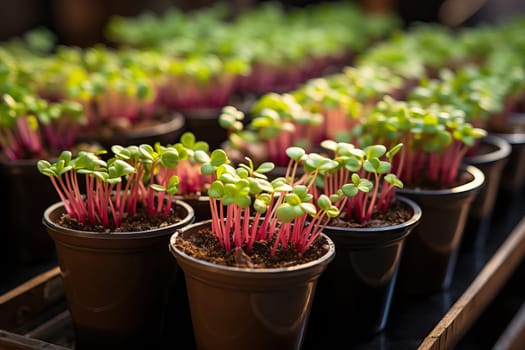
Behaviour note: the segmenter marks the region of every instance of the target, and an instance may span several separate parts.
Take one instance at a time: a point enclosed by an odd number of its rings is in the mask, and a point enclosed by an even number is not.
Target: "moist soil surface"
[[[334,219],[330,222],[329,226],[356,228],[376,228],[396,225],[401,224],[409,220],[413,214],[411,207],[399,201],[392,201],[389,207],[389,210],[385,212],[379,211],[375,211],[372,215],[370,220],[364,223],[360,223],[352,219],[349,220],[344,214]]]
[[[267,242],[263,241],[255,242],[252,252],[247,254],[245,248],[228,252],[221,246],[209,227],[203,227],[194,234],[183,237],[179,236],[175,244],[177,248],[188,255],[198,259],[221,265],[240,267],[261,268],[274,268],[292,266],[315,260],[327,253],[329,247],[322,237],[317,238],[308,251],[302,254],[292,248],[284,249],[280,248],[273,257],[269,255],[274,241]],[[374,212],[370,220],[364,224],[358,223],[352,220],[346,220],[343,216],[331,221],[329,226],[367,228],[391,226],[404,223],[412,217],[413,213],[411,207],[401,201],[392,201],[388,212]]]
[[[174,205],[169,215],[165,217],[159,215],[153,216],[149,216],[143,207],[139,207],[136,214],[126,216],[122,221],[121,225],[116,229],[113,224],[111,228],[107,228],[101,225],[92,225],[89,223],[82,223],[72,218],[67,214],[63,214],[57,224],[64,227],[76,230],[94,232],[108,233],[113,232],[137,232],[155,229],[165,227],[177,223],[186,217],[187,213],[183,207]]]
[[[325,255],[328,251],[329,247],[325,239],[321,236],[318,237],[307,251],[303,253],[298,253],[292,246],[286,249],[278,248],[274,256],[270,256],[273,241],[256,241],[251,252],[247,253],[245,247],[228,252],[220,245],[217,239],[209,226],[200,229],[195,233],[182,238],[181,236],[178,237],[175,244],[177,248],[192,257],[212,263],[229,266],[247,268],[275,268],[295,266],[315,260]]]

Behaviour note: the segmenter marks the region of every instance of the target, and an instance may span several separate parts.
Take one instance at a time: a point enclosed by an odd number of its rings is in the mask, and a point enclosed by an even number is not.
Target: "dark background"
[[[103,31],[108,19],[113,15],[134,16],[145,10],[149,10],[159,13],[168,8],[174,6],[185,10],[189,10],[212,4],[214,0],[67,0],[19,0],[15,1],[0,1],[0,41],[19,35],[30,29],[41,26],[51,29],[57,35],[59,43],[68,45],[89,46],[104,40]],[[439,22],[451,26],[459,26],[472,25],[481,22],[497,22],[519,13],[525,13],[525,1],[520,0],[363,0],[354,0],[359,2],[369,12],[389,10],[399,15],[407,26],[414,21],[433,22]],[[240,8],[249,8],[262,1],[252,0],[233,0],[229,2]],[[321,1],[293,0],[279,2],[287,6],[303,6]]]

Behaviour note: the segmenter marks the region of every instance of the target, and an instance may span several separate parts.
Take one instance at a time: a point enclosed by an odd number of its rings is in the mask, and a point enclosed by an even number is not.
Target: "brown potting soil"
[[[165,227],[177,223],[186,217],[187,213],[185,209],[174,204],[169,215],[165,217],[161,215],[149,216],[143,207],[139,207],[135,215],[128,215],[123,218],[121,225],[117,228],[106,228],[101,225],[92,225],[89,223],[82,223],[72,218],[67,214],[63,214],[57,224],[61,226],[76,230],[92,232],[110,233],[111,232],[137,232],[155,229]]]
[[[277,268],[295,266],[315,260],[323,256],[328,252],[329,248],[325,239],[321,236],[317,238],[306,252],[302,253],[297,252],[293,247],[283,248],[278,248],[274,256],[270,256],[273,241],[256,241],[251,252],[247,253],[245,249],[239,249],[228,252],[222,247],[221,247],[217,238],[211,231],[211,227],[202,228],[196,233],[183,238],[179,236],[175,244],[177,248],[192,257],[212,263],[229,266],[248,268]]]
[[[348,218],[343,214],[331,221],[329,226],[359,228],[374,228],[392,226],[404,223],[412,217],[413,213],[411,208],[407,205],[398,201],[392,201],[389,207],[389,210],[385,212],[381,211],[373,211],[371,218],[367,222],[361,223],[352,218]]]

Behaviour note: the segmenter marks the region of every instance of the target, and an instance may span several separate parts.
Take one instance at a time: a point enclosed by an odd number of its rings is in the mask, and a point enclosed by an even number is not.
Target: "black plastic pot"
[[[192,132],[195,136],[197,140],[204,140],[209,144],[210,150],[213,150],[219,148],[223,142],[228,139],[227,130],[220,126],[218,120],[222,110],[221,108],[196,108],[194,109],[189,109],[181,111],[184,115],[186,126],[186,130]]]
[[[103,130],[95,130],[81,134],[79,137],[79,142],[96,142],[105,149],[109,150],[111,146],[115,145],[128,146],[133,145],[148,144],[153,145],[157,142],[163,145],[178,143],[179,138],[185,130],[185,119],[181,114],[175,113],[171,113],[159,117],[153,120],[150,125],[137,126],[125,131],[106,132]]]
[[[47,207],[59,199],[48,177],[43,175],[38,171],[35,160],[19,160],[15,161],[0,161],[0,177],[3,188],[0,214],[2,222],[2,241],[0,245],[2,250],[0,259],[2,267],[12,269],[18,266],[28,265],[51,261],[55,258],[55,250],[52,239],[48,236],[41,224],[42,214]]]
[[[419,222],[422,214],[420,207],[411,200],[398,196],[397,199],[412,210],[412,217],[403,224],[376,228],[345,228],[329,226],[323,232],[333,240],[336,247],[336,257],[319,280],[315,296],[305,341],[305,348],[310,349],[332,348],[371,336],[385,328],[405,239]]]
[[[508,161],[502,172],[499,189],[493,214],[506,219],[507,215],[511,210],[512,206],[516,205],[519,196],[517,195],[525,189],[525,113],[510,113],[506,119],[500,120],[489,129],[492,135],[495,135],[504,139],[511,145],[511,153]]]
[[[229,267],[205,262],[186,255],[174,246],[179,234],[184,236],[196,234],[200,228],[211,225],[211,220],[191,225],[178,231],[171,239],[170,249],[185,274],[196,345],[198,349],[228,350],[243,349],[300,349],[308,318],[317,280],[335,254],[335,247],[329,238],[325,237],[330,245],[329,252],[320,259],[305,264],[283,268],[269,269],[256,269]]]
[[[191,317],[188,300],[186,281],[183,270],[179,268],[176,273],[174,292],[177,298],[172,299],[168,307],[168,311],[166,329],[166,334],[169,334],[170,330],[177,329],[179,333],[177,337],[177,342],[180,349],[195,349],[194,334],[191,322]],[[209,200],[209,196],[200,196],[196,198],[186,198],[179,195],[177,199],[182,200],[190,205],[194,209],[195,217],[195,222],[205,221],[211,219],[211,214]]]
[[[470,247],[483,245],[487,234],[500,184],[500,180],[502,173],[511,153],[511,145],[504,139],[495,135],[488,135],[481,140],[480,146],[477,152],[464,158],[464,163],[475,166],[482,171],[485,176],[485,180],[480,190],[472,203],[469,213],[462,242],[462,247]]]
[[[506,195],[522,190],[525,185],[525,113],[510,113],[509,116],[504,123],[498,123],[494,125],[491,125],[489,130],[493,136],[495,135],[504,139],[511,145],[511,154],[508,162],[503,171],[502,179],[500,188],[504,193]]]
[[[460,170],[468,173],[471,179],[468,183],[448,189],[432,190],[409,189],[405,188],[398,191],[402,196],[410,198],[420,205],[423,215],[421,222],[407,239],[405,248],[401,262],[396,291],[401,295],[411,295],[426,294],[439,291],[449,286],[453,276],[458,252],[468,214],[471,204],[484,181],[484,174],[474,166],[465,166]]]
[[[209,200],[209,196],[200,196],[196,197],[188,196],[182,196],[176,195],[176,199],[184,201],[192,207],[194,211],[195,218],[195,222],[205,221],[211,219],[211,214]]]
[[[511,193],[519,191],[523,189],[525,184],[525,132],[521,133],[498,133],[492,134],[506,140],[511,146],[511,153],[508,161],[503,170],[500,189],[507,193]]]
[[[140,232],[98,233],[73,230],[59,226],[55,222],[64,212],[63,203],[55,203],[44,212],[43,223],[55,243],[68,305],[75,330],[75,349],[148,349],[157,347],[160,341],[164,315],[170,291],[174,284],[175,265],[167,249],[170,237],[175,229],[190,224],[193,220],[193,209],[185,202],[175,201],[176,205],[184,208],[187,214],[184,219],[173,225],[158,229]]]

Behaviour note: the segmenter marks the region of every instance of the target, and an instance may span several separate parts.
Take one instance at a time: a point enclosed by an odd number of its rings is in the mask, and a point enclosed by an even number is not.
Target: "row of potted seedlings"
[[[80,103],[84,110],[78,141],[98,141],[104,149],[115,143],[124,144],[153,143],[143,137],[154,135],[160,143],[173,142],[181,132],[182,122],[200,138],[206,136],[208,143],[216,148],[227,136],[215,128],[217,116],[216,109],[230,102],[240,78],[254,71],[252,61],[269,58],[268,51],[286,59],[273,59],[278,71],[288,70],[290,58],[277,50],[299,51],[297,61],[306,60],[311,56],[322,62],[328,61],[322,57],[352,50],[361,50],[367,43],[380,37],[397,24],[395,18],[387,16],[365,22],[359,9],[340,2],[328,6],[296,11],[289,13],[273,5],[261,6],[237,17],[235,21],[225,21],[226,13],[232,9],[218,8],[198,11],[191,14],[180,14],[175,9],[164,17],[149,17],[149,25],[142,25],[144,18],[118,19],[107,29],[120,48],[115,50],[103,47],[96,47],[83,50],[73,47],[54,47],[53,41],[45,31],[32,31],[20,39],[14,39],[2,45],[1,60],[6,73],[2,79],[29,89],[31,93],[52,102],[68,100]],[[170,34],[148,44],[124,39],[137,35],[151,36],[152,29],[160,35]],[[302,79],[319,74],[329,63],[306,75]],[[306,27],[313,33],[299,42]],[[317,37],[318,45],[304,42]],[[366,27],[366,35],[357,36],[357,27],[361,33]],[[172,114],[183,111],[186,119]],[[164,136],[158,136],[161,128],[167,130]],[[362,25],[357,26],[349,25],[359,20]],[[337,29],[338,36],[327,35]],[[272,30],[272,35],[265,35],[268,29]],[[274,38],[270,44],[266,42],[270,37]],[[164,126],[157,126],[160,118]],[[290,43],[283,42],[291,36]],[[277,87],[268,85],[265,89]],[[301,66],[295,62],[291,66]],[[267,68],[264,75],[269,76]],[[126,139],[131,134],[133,139]]]
[[[52,242],[44,231],[40,229],[41,210],[58,199],[46,181],[38,181],[42,179],[35,169],[36,159],[51,156],[60,150],[73,147],[76,143],[76,137],[81,127],[83,118],[82,106],[74,101],[49,102],[33,94],[28,90],[4,80],[0,105],[0,143],[2,151],[2,160],[0,164],[0,176],[5,187],[3,194],[2,209],[3,232],[2,239],[1,269],[4,276],[9,276],[18,265],[48,260],[54,250]]]
[[[368,241],[366,247],[359,246],[360,258],[364,251],[376,253],[377,270],[369,266],[361,271],[345,274],[358,277],[332,283],[331,307],[320,307],[323,320],[316,323],[315,302],[306,345],[323,338],[322,345],[331,340],[318,336],[308,340],[309,334],[329,329],[343,335],[333,344],[382,330],[385,326],[396,277],[399,272],[396,289],[400,295],[428,294],[448,287],[452,280],[456,259],[468,217],[484,221],[482,227],[469,228],[474,233],[487,228],[499,189],[504,189],[510,183],[506,181],[498,188],[502,171],[514,178],[519,172],[503,168],[511,152],[508,142],[492,134],[488,136],[479,126],[492,130],[491,125],[509,116],[513,105],[518,107],[524,92],[523,67],[519,57],[519,45],[500,39],[496,43],[504,43],[503,47],[493,47],[491,51],[475,50],[476,57],[443,55],[442,62],[454,62],[440,71],[438,63],[430,64],[429,57],[417,54],[421,47],[414,44],[414,38],[407,36],[411,42],[402,44],[413,49],[399,52],[399,37],[369,50],[371,59],[366,54],[359,59],[360,65],[340,74],[310,81],[299,89],[286,94],[269,94],[256,101],[246,122],[244,114],[229,107],[223,111],[219,123],[230,130],[228,152],[238,159],[247,154],[261,160],[271,159],[280,165],[286,165],[278,150],[298,144],[318,152],[319,140],[327,136],[364,146],[374,143],[390,145],[400,142],[404,144],[400,161],[405,170],[394,171],[406,186],[397,192],[414,200],[422,207],[423,219],[407,239],[400,265],[385,257],[400,257],[400,247],[397,254],[382,253]],[[375,95],[364,99],[368,91],[347,76],[350,70],[365,77],[367,71],[389,71],[381,76],[391,79],[368,82],[370,86],[376,84]],[[508,38],[510,28],[517,30],[519,22],[498,29],[502,38]],[[364,294],[370,299],[366,302],[350,298],[353,289],[362,298]],[[415,37],[429,35],[433,30],[419,27]],[[357,256],[344,252],[345,257],[351,256],[349,265],[356,269]],[[330,276],[330,266],[318,285],[318,294],[322,295],[324,276]],[[440,38],[449,43],[453,42],[452,38],[438,30]],[[382,282],[369,277],[363,271],[383,277]],[[341,273],[340,257],[336,255],[334,263]],[[511,157],[509,163],[515,169],[519,162]],[[419,68],[420,74],[410,76],[411,70]],[[382,311],[371,317],[373,307]],[[333,290],[344,290],[348,292],[333,295]],[[479,169],[466,164],[474,164],[483,169],[485,176]],[[511,80],[503,73],[513,71]],[[471,203],[475,200],[475,210],[470,210]],[[394,57],[392,66],[386,57]],[[474,33],[468,31],[468,36],[470,41]],[[518,181],[515,190],[522,188]],[[351,335],[346,325],[351,325]],[[520,154],[513,148],[513,155]],[[335,320],[346,319],[344,323]]]
[[[384,329],[398,274],[397,289],[404,295],[425,294],[438,291],[449,286],[451,282],[460,240],[471,203],[484,181],[484,174],[475,167],[461,168],[461,159],[477,139],[485,135],[484,130],[476,128],[466,121],[464,113],[458,109],[442,107],[427,108],[385,96],[366,117],[359,117],[347,133],[353,143],[365,148],[378,143],[394,149],[397,144],[402,145],[396,158],[390,158],[388,168],[404,186],[396,192],[417,202],[422,208],[423,218],[412,234],[399,223],[388,227],[353,227],[346,222],[353,219],[347,214],[341,222],[347,224],[337,229],[328,228],[324,231],[336,242],[336,250],[341,253],[334,258],[334,270],[329,266],[318,287],[318,295],[328,294],[325,302],[316,308],[315,299],[308,334],[313,338],[306,343],[319,345],[332,340],[334,345],[350,341],[349,338],[367,336]],[[283,120],[279,120],[279,112],[269,107],[253,118],[246,132],[243,128],[230,136],[231,146],[240,139],[251,143],[251,148],[243,148],[241,152],[278,149],[286,146],[286,142],[300,141],[296,134],[303,125],[299,124],[297,129],[288,119],[293,111],[304,118],[309,112],[296,107],[288,109]],[[354,159],[345,155],[340,157],[348,170],[358,166]],[[364,196],[367,200],[389,196],[372,190]],[[320,143],[338,156],[337,143],[326,142]],[[241,115],[227,110],[221,117],[225,124],[232,122],[231,114]],[[372,206],[366,204],[356,211],[361,215],[370,214]],[[358,178],[354,179],[338,175],[342,181],[352,180],[354,186],[365,186]],[[274,114],[273,124],[258,122],[260,117]],[[329,329],[335,331],[329,340],[324,339],[320,333]],[[311,142],[312,152],[326,153]],[[381,163],[377,163],[377,173],[381,173]],[[330,184],[321,182],[320,186],[330,188]],[[283,128],[277,126],[286,123],[290,126]],[[385,234],[390,228],[395,233]],[[403,258],[400,257],[406,242]],[[381,189],[389,189],[385,183]],[[276,147],[270,145],[275,142],[279,143]],[[230,153],[235,155],[239,148]]]
[[[217,55],[220,59],[235,57],[245,59],[251,70],[239,79],[238,91],[260,94],[271,91],[292,89],[299,83],[313,76],[318,76],[332,66],[339,67],[349,63],[349,59],[356,53],[361,52],[369,43],[382,37],[391,30],[400,26],[397,17],[387,14],[365,15],[359,7],[345,2],[334,2],[292,9],[287,9],[276,3],[261,4],[249,10],[236,14],[223,4],[185,14],[176,9],[169,10],[161,16],[149,13],[133,18],[115,17],[109,24],[107,30],[109,38],[117,44],[143,48],[168,48],[175,56],[186,57],[198,53]]]
[[[521,59],[524,46],[520,34],[524,23],[520,17],[496,27],[491,26],[462,29],[455,33],[443,27],[435,26],[421,26],[403,35],[397,35],[395,39],[378,46],[370,51],[362,58],[363,63],[377,60],[381,63],[381,57],[388,57],[388,51],[392,55],[396,55],[398,66],[407,67],[413,65],[426,72],[426,77],[419,79],[418,87],[412,91],[408,99],[427,105],[436,103],[453,105],[464,112],[470,122],[489,131],[490,135],[482,140],[481,147],[486,153],[488,149],[500,150],[498,157],[509,153],[508,161],[495,161],[490,164],[479,164],[480,158],[468,153],[466,161],[481,166],[487,175],[487,191],[477,198],[467,224],[473,231],[484,230],[489,226],[485,222],[490,219],[495,196],[502,205],[495,206],[503,209],[512,199],[510,195],[520,190],[525,182],[523,162],[523,122],[524,80],[525,68]],[[500,181],[501,167],[505,176],[498,189],[497,185]],[[423,45],[426,50],[418,50]],[[498,152],[493,152],[495,157]]]
[[[279,246],[286,248],[289,243],[278,234],[282,228],[284,237],[302,237],[302,243],[294,242],[293,246],[313,242],[313,236],[301,236],[299,229],[287,231],[302,225],[288,223],[299,217],[307,227],[306,232],[312,235],[322,232],[309,226],[316,221],[319,208],[327,210],[327,216],[333,216],[345,209],[342,222],[348,223],[351,217],[362,223],[367,222],[378,207],[388,209],[394,194],[393,187],[403,187],[400,178],[414,186],[450,184],[456,178],[461,158],[475,139],[484,136],[482,130],[474,128],[466,121],[463,112],[452,108],[426,108],[385,97],[371,110],[369,116],[354,126],[351,136],[359,139],[361,143],[370,143],[376,140],[393,147],[388,151],[383,145],[371,145],[361,150],[349,143],[325,141],[320,144],[333,154],[333,160],[319,153],[307,153],[300,147],[286,147],[290,160],[283,176],[268,182],[262,174],[273,170],[273,163],[264,163],[257,170],[251,161],[246,165],[233,169],[224,150],[216,150],[209,156],[202,150],[196,153],[196,160],[204,163],[202,171],[216,178],[207,192],[210,198],[213,231],[227,251],[231,249],[230,245],[246,246],[249,253],[257,237],[263,234],[275,235],[270,254],[274,254]],[[343,265],[339,269],[350,269],[344,260],[351,258],[350,271],[362,285],[359,289],[355,283],[347,285],[348,291],[381,289],[374,302],[362,303],[347,297],[347,308],[321,307],[321,310],[342,310],[345,315],[354,315],[349,321],[369,334],[384,328],[388,310],[383,307],[380,315],[370,316],[370,304],[387,306],[390,302],[404,239],[410,231],[402,221],[394,225],[396,239],[384,234],[362,233],[360,227],[355,234],[356,244],[348,231],[354,228],[335,229],[334,239],[337,243],[337,237],[345,242],[349,250],[335,266]],[[282,133],[293,134],[296,130],[294,124],[281,129],[269,124],[267,119],[276,123],[282,122],[279,115],[292,116],[294,112],[305,117],[304,108],[289,95],[282,96],[274,94],[266,98],[273,108],[259,106],[261,119],[253,118],[252,122],[261,128],[261,134],[271,141],[282,138]],[[473,169],[468,169],[466,183],[455,189],[455,195],[462,197],[463,203],[459,205],[459,211],[447,212],[447,219],[455,215],[459,221],[451,224],[452,236],[461,231],[469,204],[483,181],[483,174]],[[200,327],[197,322],[199,311],[192,311],[198,346],[205,346],[206,339],[213,339],[213,344],[217,345],[218,339],[209,336],[210,326]],[[204,277],[188,277],[191,309],[202,310],[202,297],[192,297],[191,293]],[[383,265],[375,268],[387,268],[391,275],[370,270],[371,264],[363,250],[382,257]],[[227,107],[221,119],[238,126],[240,133],[242,128],[239,123],[243,113]],[[440,288],[450,282],[450,265],[446,266],[439,286],[423,284],[423,290]],[[229,258],[236,264],[248,259],[247,254],[238,250]],[[223,307],[226,296],[222,295],[219,302],[210,302],[210,307]],[[345,282],[332,277],[337,290],[343,290]],[[416,189],[406,193],[417,198],[425,191]],[[341,299],[327,296],[325,303],[335,302],[345,304]],[[162,192],[167,188],[153,183],[150,187]],[[296,345],[301,343],[301,336],[289,339]],[[231,346],[231,337],[225,336],[225,346]],[[304,169],[298,173],[298,162],[304,163]],[[317,208],[311,203],[303,203],[317,198]],[[275,203],[284,205],[266,212]],[[367,322],[357,316],[369,314]],[[262,221],[263,230],[258,230],[256,224]],[[419,209],[412,209],[412,214],[418,217]],[[292,186],[296,181],[301,184],[298,190]],[[312,327],[309,335],[322,328]],[[374,293],[359,293],[373,298]],[[222,327],[225,321],[221,319],[216,322]],[[306,220],[306,215],[313,215],[312,221]],[[55,167],[64,168],[60,160]],[[214,266],[213,278],[219,274]],[[137,147],[136,152],[149,154]],[[250,210],[253,199],[255,214]],[[323,295],[322,282],[318,294]],[[362,266],[356,263],[357,259],[362,259]],[[237,333],[240,326],[232,326]],[[270,339],[264,331],[263,339]],[[412,225],[419,220],[408,220]],[[379,242],[370,242],[373,236]],[[340,249],[344,249],[345,243],[340,243]],[[380,277],[380,281],[374,279],[375,274]],[[157,146],[159,155],[163,148]],[[422,293],[418,284],[416,292]],[[438,205],[438,213],[444,210]],[[397,153],[400,160],[394,161]],[[252,216],[255,224],[249,223]],[[315,322],[314,311],[311,322]],[[216,288],[217,281],[211,284]],[[331,274],[326,272],[327,280]]]
[[[221,5],[184,14],[174,8],[161,16],[148,13],[132,18],[115,17],[109,24],[107,30],[109,38],[120,47],[134,47],[142,50],[160,52],[169,59],[163,76],[167,76],[166,88],[161,91],[162,102],[169,108],[181,111],[186,118],[187,128],[201,138],[206,137],[211,146],[218,147],[227,135],[215,128],[220,107],[230,103],[246,110],[255,96],[272,91],[287,91],[310,78],[336,70],[350,63],[353,56],[361,51],[371,43],[383,37],[391,30],[400,26],[397,17],[387,14],[367,15],[359,8],[343,1],[294,9],[286,9],[275,3],[261,4],[248,11],[234,15],[231,9]],[[217,135],[213,140],[209,135]]]
[[[187,133],[175,144],[112,145],[110,155],[87,151],[61,153],[55,161],[40,161],[37,168],[48,177],[62,201],[46,210],[43,223],[55,242],[76,334],[77,348],[147,346],[158,338],[166,297],[177,298],[172,292],[174,266],[169,249],[184,272],[197,348],[283,347],[294,348],[352,342],[349,338],[367,336],[384,329],[394,288],[407,295],[433,292],[449,285],[458,248],[470,204],[483,183],[484,173],[460,162],[484,134],[457,103],[429,102],[421,92],[430,85],[412,91],[414,81],[398,74],[395,69],[375,69],[362,65],[329,78],[315,80],[287,94],[270,93],[255,102],[247,122],[243,113],[230,106],[225,108],[218,122],[231,131],[228,147],[213,150]],[[194,220],[194,207],[173,199],[183,186],[194,198],[207,191],[207,205],[197,224],[185,226]],[[134,218],[136,211],[144,219],[154,217],[160,229],[121,228],[124,221]],[[480,98],[466,99],[456,102],[481,107]],[[446,261],[431,274],[427,269],[439,261]],[[326,338],[327,327],[335,336]],[[447,194],[459,200],[455,206]],[[385,217],[395,221],[384,225]]]
[[[211,129],[207,122],[210,112],[230,101],[240,78],[261,66],[263,76],[278,75],[269,73],[272,69],[280,72],[301,66],[301,80],[316,74],[337,62],[348,63],[349,50],[359,51],[366,43],[379,37],[396,24],[395,18],[387,17],[374,19],[365,25],[360,10],[343,3],[288,13],[273,5],[258,8],[237,18],[234,23],[224,21],[224,9],[201,10],[190,15],[172,12],[164,18],[154,17],[152,27],[168,34],[170,26],[182,26],[174,34],[150,44],[136,44],[118,39],[118,35],[147,31],[134,19],[124,20],[125,24],[113,39],[120,44],[121,49],[113,50],[101,46],[83,50],[73,47],[58,47],[53,51],[53,43],[47,32],[31,32],[22,39],[3,44],[1,58],[6,74],[2,76],[2,86],[15,85],[25,89],[26,93],[51,103],[70,101],[78,109],[80,104],[84,114],[75,119],[79,124],[70,123],[71,119],[54,109],[54,123],[69,124],[67,136],[54,137],[62,142],[98,141],[102,148],[108,149],[112,144],[169,143],[177,139],[184,125],[216,147],[226,138],[226,134],[215,128],[217,115],[213,112]],[[24,187],[11,180],[10,174],[22,171],[23,165],[19,160],[33,159],[41,156],[26,154],[10,154],[4,168],[5,181],[13,184],[12,188]],[[276,82],[269,82],[260,88],[251,85],[265,80],[247,76],[243,84],[245,91],[259,91],[276,88]],[[21,264],[48,258],[45,249],[17,254]],[[34,116],[41,117],[34,132],[42,133],[53,128],[43,126],[47,123],[44,111],[35,111]],[[25,237],[39,230],[29,226],[18,235],[12,230],[12,237]],[[10,122],[3,125],[7,133],[14,133],[16,137],[25,137],[15,131],[14,124]],[[367,35],[356,36],[356,26],[348,26],[358,20],[363,26],[358,26],[360,32],[366,27]],[[297,84],[295,73],[289,80],[278,84]],[[336,26],[339,34],[324,41]],[[36,181],[31,181],[37,189],[47,187]],[[300,35],[307,27],[311,34],[307,36]],[[342,60],[332,59],[328,56],[344,56]],[[317,37],[317,45],[306,41]],[[186,119],[172,111],[183,111]],[[63,144],[59,149],[69,148],[73,144]],[[31,169],[23,171],[29,176],[35,172]],[[55,149],[45,149],[50,154],[56,154]],[[6,218],[15,217],[5,210]],[[46,206],[35,203],[34,208]],[[48,194],[37,198],[50,198]],[[273,35],[267,35],[270,27]],[[16,170],[11,170],[16,161]]]
[[[269,162],[257,166],[252,162],[231,164],[227,153],[220,148],[208,154],[203,148],[194,152],[194,160],[202,164],[201,171],[212,179],[208,192],[212,219],[181,230],[171,238],[171,248],[185,274],[197,348],[221,348],[242,347],[248,342],[264,348],[282,343],[293,349],[301,346],[316,279],[326,267],[314,300],[309,331],[310,345],[324,338],[315,333],[325,330],[327,310],[338,310],[347,321],[359,335],[371,334],[384,328],[405,238],[422,217],[420,207],[409,199],[395,199],[395,188],[425,177],[417,173],[428,169],[427,183],[449,183],[456,178],[461,157],[473,140],[482,136],[484,132],[471,126],[460,111],[432,110],[385,98],[372,109],[370,116],[353,127],[361,131],[352,135],[370,144],[362,149],[349,143],[326,140],[319,144],[326,150],[315,154],[296,146],[290,148],[289,138],[281,135],[296,133],[295,123],[280,129],[281,117],[289,118],[310,135],[308,124],[301,124],[301,117],[309,119],[302,106],[290,95],[271,94],[261,98],[272,107],[253,106],[260,113],[252,121],[266,141],[285,140],[272,149],[286,149],[287,159],[277,158],[285,167],[283,175],[269,179],[263,174],[273,172],[274,164]],[[330,265],[320,267],[310,262],[304,266],[281,262],[281,268],[273,269],[264,264],[288,249],[302,254],[291,256],[294,261],[307,255],[318,237],[323,237],[341,252]],[[115,158],[97,166],[107,166],[108,179],[117,160],[133,161],[136,156],[147,164],[165,166],[177,156],[158,144],[154,149],[146,146],[132,147],[126,151],[114,146]],[[458,193],[465,198],[458,213],[447,213],[447,219],[454,215],[463,221],[470,202],[483,181],[482,173],[470,168],[466,182]],[[39,168],[53,178],[75,170],[79,159],[72,161],[68,157],[52,165],[44,161]],[[170,187],[154,181],[152,173],[167,182],[167,170],[145,171],[150,191],[168,192]],[[242,132],[242,112],[227,107],[220,121],[238,126],[237,135]],[[135,180],[122,181],[120,177],[105,184],[105,191],[92,190],[93,194],[106,193],[114,186],[119,194],[122,182],[134,184]],[[394,211],[395,223],[378,228],[374,227],[388,211]],[[453,231],[461,231],[462,222],[450,224]],[[352,295],[367,295],[367,302],[355,300]],[[285,281],[293,282],[293,291],[284,288]],[[215,260],[224,261],[234,267],[218,266]],[[324,249],[324,264],[333,259]],[[299,284],[299,277],[307,273],[306,284]],[[64,253],[59,252],[59,263],[66,264]],[[156,196],[144,195],[142,200],[154,201]],[[81,169],[81,173],[92,175],[92,169]],[[389,145],[390,149],[381,144],[373,144],[373,139]],[[334,298],[332,290],[345,291]],[[388,130],[387,126],[397,126],[399,131]],[[350,278],[341,279],[341,269]],[[341,341],[340,336],[333,336],[336,343]],[[78,338],[79,345],[89,340]],[[379,312],[372,314],[370,308],[377,308]],[[97,338],[91,332],[89,342]],[[204,233],[206,227],[213,239]],[[270,257],[259,257],[266,251]],[[262,286],[256,285],[256,281],[264,281]],[[310,265],[314,272],[305,272]],[[420,140],[413,139],[419,131]],[[417,197],[421,191],[413,190]],[[85,334],[82,328],[77,334]]]
[[[150,344],[160,336],[159,321],[175,265],[168,263],[167,243],[171,236],[170,247],[185,275],[197,348],[242,348],[248,341],[256,348],[277,347],[300,348],[317,279],[334,257],[335,247],[332,239],[324,234],[337,217],[354,218],[362,225],[384,220],[379,213],[390,211],[392,204],[403,215],[392,220],[403,228],[399,235],[405,236],[419,220],[421,213],[416,204],[409,200],[396,201],[394,188],[403,184],[391,171],[391,163],[402,147],[401,143],[388,150],[381,144],[360,149],[348,143],[325,141],[323,145],[333,156],[305,152],[301,147],[290,147],[286,151],[289,161],[284,177],[269,178],[265,175],[273,170],[273,163],[265,162],[257,166],[250,160],[235,167],[222,148],[207,153],[206,143],[196,143],[192,150],[180,144],[172,146],[112,146],[112,156],[105,162],[98,154],[82,151],[74,158],[69,150],[61,153],[56,162],[38,161],[39,171],[48,176],[62,201],[49,207],[44,214],[44,225],[55,241],[60,267],[69,274],[62,276],[76,333],[76,348],[133,346]],[[210,219],[185,227],[193,220],[194,210],[183,201],[172,201],[183,179],[179,167],[188,159],[202,164],[196,175],[211,177],[208,190]],[[185,134],[186,143],[193,143],[190,134]],[[150,218],[159,229],[149,228]]]
[[[70,57],[52,59],[41,57],[22,61],[6,47],[0,55],[3,74],[0,79],[2,119],[1,130],[2,137],[1,178],[10,187],[5,196],[10,199],[2,212],[2,217],[6,224],[5,239],[11,243],[3,245],[7,252],[3,256],[8,257],[2,265],[7,271],[15,272],[17,267],[49,260],[53,257],[52,243],[38,224],[41,210],[57,199],[48,183],[40,181],[41,177],[35,170],[36,159],[54,157],[62,149],[99,147],[106,148],[115,143],[126,145],[138,142],[152,143],[156,141],[173,142],[183,131],[184,121],[181,115],[168,115],[159,118],[158,104],[154,103],[154,89],[145,77],[145,72],[124,66],[117,74],[117,64],[110,70],[109,63],[105,65],[105,70],[89,75],[89,67],[96,64],[96,50],[89,51],[82,55],[75,49],[64,49],[59,55]],[[25,198],[35,198],[31,201],[20,201],[21,194]],[[83,65],[73,64],[74,60],[85,61]],[[7,249],[13,245],[16,249]]]

